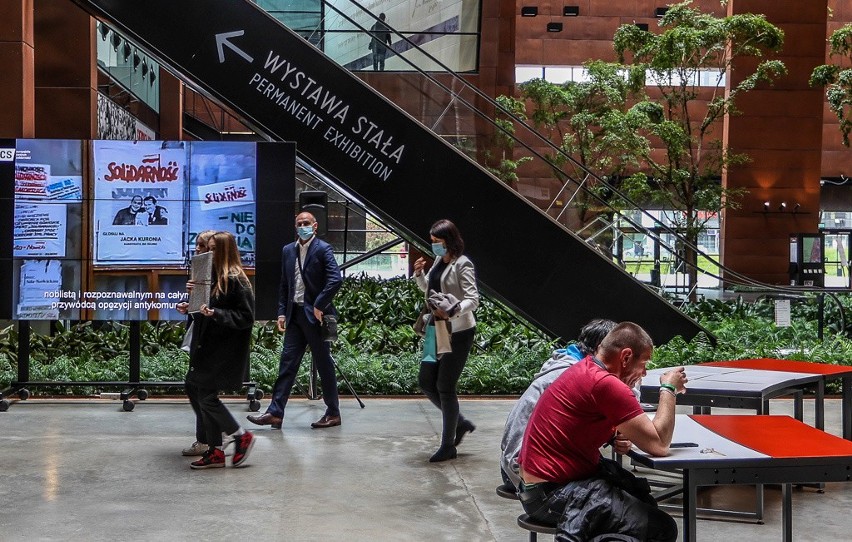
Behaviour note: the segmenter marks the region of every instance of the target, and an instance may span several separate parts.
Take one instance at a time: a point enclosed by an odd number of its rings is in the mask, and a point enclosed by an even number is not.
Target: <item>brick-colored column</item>
[[[43,138],[95,139],[97,135],[97,75],[95,31],[96,21],[74,4],[66,0],[34,0],[35,7],[34,34],[37,53],[35,71],[35,115],[36,137]]]
[[[16,138],[23,137],[33,137],[35,133],[34,96],[34,55],[33,32],[33,0],[6,0],[0,3],[0,64],[3,68],[3,75],[0,79],[0,94],[3,98],[3,106],[0,110],[0,137]]]
[[[160,123],[159,138],[166,140],[183,140],[183,114],[184,108],[183,104],[184,86],[182,82],[161,67],[158,81],[160,92]]]
[[[823,89],[809,87],[808,80],[814,67],[825,62],[826,2],[802,2],[794,0],[731,0],[728,13],[764,13],[767,19],[785,31],[785,47],[778,57],[787,67],[790,73],[771,86],[765,84],[738,98],[737,105],[742,114],[728,117],[724,139],[733,152],[747,154],[752,161],[744,165],[733,167],[723,175],[723,183],[729,188],[745,188],[749,192],[742,201],[742,209],[725,211],[722,222],[722,263],[731,269],[761,281],[777,284],[788,284],[789,235],[795,233],[816,233],[819,214],[821,157],[823,122]],[[738,60],[729,76],[729,85],[735,85],[755,67],[755,59]],[[769,201],[768,209],[764,213],[764,203]],[[785,210],[778,210],[782,203],[786,203]]]

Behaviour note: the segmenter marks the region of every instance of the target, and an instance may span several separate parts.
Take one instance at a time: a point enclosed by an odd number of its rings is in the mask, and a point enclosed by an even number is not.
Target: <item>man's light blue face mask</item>
[[[297,233],[300,239],[305,240],[305,241],[311,238],[314,233],[314,229],[312,225],[308,226],[301,226],[297,227]]]

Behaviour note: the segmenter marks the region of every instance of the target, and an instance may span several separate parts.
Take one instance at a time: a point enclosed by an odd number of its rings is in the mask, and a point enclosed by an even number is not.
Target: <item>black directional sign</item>
[[[275,140],[296,141],[299,153],[339,182],[343,189],[389,223],[401,234],[428,247],[428,228],[438,218],[450,218],[460,227],[483,287],[553,334],[570,339],[592,317],[632,320],[644,325],[658,342],[676,335],[694,336],[700,329],[696,324],[560,226],[382,96],[251,3],[235,0],[74,0],[84,8],[113,25],[147,49],[168,68],[204,92],[232,108],[260,132]]]

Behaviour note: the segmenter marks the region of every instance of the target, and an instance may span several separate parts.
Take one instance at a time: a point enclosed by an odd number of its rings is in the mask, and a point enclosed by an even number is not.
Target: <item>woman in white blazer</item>
[[[451,331],[451,352],[441,355],[437,362],[421,362],[419,384],[424,394],[442,411],[443,425],[441,445],[437,452],[430,457],[430,462],[440,462],[457,457],[457,448],[465,434],[475,430],[475,425],[460,414],[456,386],[473,344],[476,321],[473,314],[480,302],[473,263],[463,254],[464,242],[457,227],[450,220],[439,220],[432,225],[430,232],[433,253],[437,256],[430,270],[424,273],[425,259],[420,257],[414,264],[414,279],[428,299],[430,291],[453,295],[460,302],[447,310],[437,309],[432,312],[433,318],[447,320]]]

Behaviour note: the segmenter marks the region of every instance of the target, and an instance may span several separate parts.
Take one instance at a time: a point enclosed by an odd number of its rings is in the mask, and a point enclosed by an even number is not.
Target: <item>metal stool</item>
[[[518,517],[517,522],[520,527],[528,531],[529,531],[529,542],[537,542],[537,534],[542,534],[555,535],[557,530],[556,526],[540,523],[535,520],[530,519],[527,514],[523,514]]]
[[[509,483],[498,486],[496,489],[496,492],[498,496],[508,499],[515,500],[520,500],[515,490]]]

